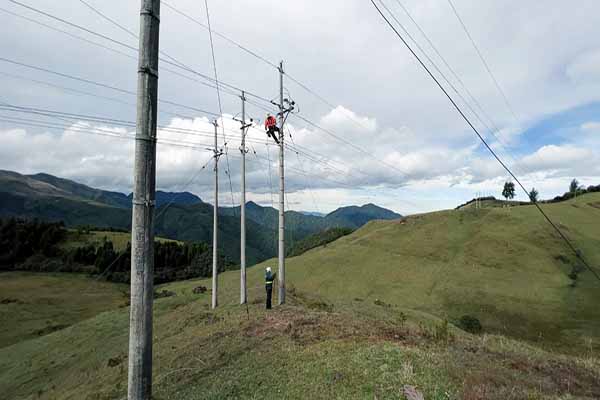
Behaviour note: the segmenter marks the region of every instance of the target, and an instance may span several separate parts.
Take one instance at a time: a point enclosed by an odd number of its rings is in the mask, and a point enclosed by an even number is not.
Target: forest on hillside
[[[124,250],[117,250],[113,243],[105,238],[100,245],[88,244],[66,249],[59,245],[68,237],[68,231],[62,222],[43,222],[38,220],[28,221],[19,218],[0,219],[0,271],[21,270],[41,272],[72,272],[87,273],[109,281],[126,283],[130,281],[131,249],[129,242]],[[196,243],[162,242],[155,241],[155,270],[154,279],[155,283],[163,283],[178,280],[209,277],[212,273],[212,248],[204,242]],[[236,267],[231,262],[221,255],[218,262],[219,273]]]

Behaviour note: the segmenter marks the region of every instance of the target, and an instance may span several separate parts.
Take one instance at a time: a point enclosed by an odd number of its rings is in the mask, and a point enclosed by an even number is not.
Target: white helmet
[[[271,267],[267,267],[266,270],[267,272],[271,272]]]

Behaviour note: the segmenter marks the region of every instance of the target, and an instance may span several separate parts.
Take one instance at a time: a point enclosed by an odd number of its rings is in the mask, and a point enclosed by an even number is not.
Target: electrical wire
[[[229,161],[228,152],[227,139],[225,133],[223,114],[220,90],[214,46],[211,27],[208,0],[205,0],[206,15],[208,26],[208,31],[210,40],[212,59],[214,75],[214,81],[215,79],[217,97],[221,120],[222,126],[222,132],[224,143],[227,168],[226,174],[228,178],[230,188],[232,209],[233,207],[235,210],[235,206],[233,192],[233,187],[231,179],[230,165]],[[234,214],[235,217],[235,211]]]
[[[57,111],[33,107],[24,107],[6,103],[0,106],[0,110],[23,113],[39,116],[55,118],[59,118],[70,123],[75,123],[82,121],[120,126],[128,128],[135,128],[136,124],[134,121],[130,121],[95,115]],[[345,177],[349,176],[347,171],[338,168],[330,164],[329,160],[320,158],[307,151],[303,151],[291,145],[286,144],[286,148],[305,158],[314,163],[321,164],[327,170]],[[210,138],[214,138],[214,132],[207,130],[189,129],[158,125],[161,132],[177,133]],[[264,145],[269,143],[268,141],[249,137],[246,140],[250,143],[260,144]],[[65,128],[69,128],[68,124]]]
[[[131,50],[137,51],[138,49],[123,42],[117,40],[110,37],[91,30],[85,27],[66,20],[36,8],[15,0],[7,0],[16,5],[20,6],[29,10],[60,22],[70,26],[86,32],[94,36],[99,37],[103,39]]]
[[[213,159],[209,159],[202,167],[195,171],[193,176],[187,182],[184,187],[178,190],[176,195],[172,198],[168,204],[160,209],[159,213],[153,218],[156,222],[163,215],[164,215],[169,208],[176,200],[180,196],[184,193],[187,189],[195,180],[199,176],[202,171],[204,171],[209,164]],[[127,252],[123,251],[113,260],[102,273],[95,278],[97,280],[103,279],[103,278],[110,270]]]
[[[100,11],[84,0],[79,0],[80,2],[90,9],[95,13],[101,17],[105,19],[117,27],[131,36],[136,39],[138,39],[138,35],[109,17],[105,14]]]
[[[133,55],[125,53],[121,51],[94,41],[89,40],[81,36],[62,30],[25,16],[13,12],[0,7],[0,11],[4,12],[16,17],[66,35],[70,37],[84,42],[104,49],[110,51],[134,61],[137,61],[137,57]],[[214,89],[215,86],[203,81],[191,77],[164,66],[161,66],[160,70],[185,79],[202,85]],[[224,90],[224,92],[230,95],[238,95],[229,89],[228,90]]]
[[[100,87],[112,90],[132,96],[137,96],[137,93],[132,91],[120,88],[114,86],[69,74],[59,72],[45,68],[1,57],[0,56],[0,61],[24,67],[69,79]],[[169,100],[159,98],[159,103],[163,103],[209,115],[218,116],[219,114]]]
[[[420,25],[413,17],[405,5],[399,0],[395,0],[422,35],[438,57],[441,59],[443,63],[452,75],[465,91],[469,97],[494,129],[496,132],[500,132],[495,122],[483,108],[480,102],[475,97],[460,77],[441,53]]]
[[[256,58],[260,60],[269,65],[275,69],[278,69],[278,66],[264,57],[260,55],[255,51],[251,50],[226,36],[212,29],[213,34],[223,39],[232,44]],[[208,26],[202,23],[188,14],[181,11],[176,8],[172,5],[168,3],[163,0],[162,4],[173,11],[181,16],[202,27],[208,30]]]
[[[363,154],[367,155],[388,168],[392,169],[401,174],[405,176],[409,176],[407,172],[403,171],[395,166],[384,161],[379,158],[361,147],[356,145],[349,141],[344,139],[329,129],[324,128],[311,121],[299,114],[294,114],[291,116],[302,120],[306,123],[314,128],[319,130],[325,133],[344,144]]]
[[[447,0],[454,13],[457,18],[470,41],[488,73],[494,84],[501,95],[508,109],[518,123],[519,123],[519,119],[509,101],[507,96],[504,91],[501,87],[498,81],[492,72],[490,67],[470,33],[451,0]]]
[[[305,179],[305,188],[308,190],[313,202],[316,211],[320,213],[320,210],[318,206],[314,195],[312,190],[310,188],[308,183],[308,179]],[[296,155],[302,171],[306,171],[305,170],[304,166],[300,158],[299,151],[295,151]],[[289,135],[293,145],[295,145],[293,137],[290,132],[290,134]],[[289,133],[290,129],[289,125],[288,124],[287,129]]]
[[[103,34],[94,31],[69,21],[15,0],[8,0],[8,1],[37,13],[93,35],[104,39],[113,43],[124,47],[137,53],[138,48],[127,44]],[[193,69],[169,55],[161,51],[160,54],[172,60],[170,61],[161,58],[160,62],[170,65],[214,83],[214,79]],[[235,85],[220,81],[220,85],[224,86],[230,91],[223,91],[226,93],[237,96],[237,94],[243,90]],[[269,104],[270,100],[245,89],[246,94]],[[231,90],[235,90],[237,93],[231,93]],[[47,25],[37,22],[35,22],[45,26]],[[165,69],[163,66],[161,69]]]
[[[32,107],[25,107],[13,105],[5,103],[4,105],[0,105],[0,110],[12,112],[26,113],[32,115],[63,119],[70,123],[73,122],[83,121],[97,123],[101,123],[120,126],[135,129],[136,123],[132,121],[121,120],[107,117],[63,112],[51,110]],[[204,130],[180,128],[161,125],[157,125],[161,132],[174,133],[210,138],[214,138],[214,132]],[[251,138],[247,138],[247,142],[258,144],[267,144],[265,140]]]
[[[412,54],[427,73],[434,81],[439,88],[453,105],[460,115],[467,123],[488,150],[498,162],[509,174],[517,183],[525,193],[529,196],[529,192],[511,170],[500,158],[491,147],[465,114],[452,97],[412,48],[404,38],[398,31],[377,5],[375,0],[370,0],[380,15],[397,36]],[[546,220],[550,224],[576,256],[595,277],[600,281],[600,274],[591,267],[582,255],[554,222],[549,217],[543,210],[537,202],[533,202],[534,205]]]
[[[383,8],[389,13],[392,18],[400,27],[410,40],[414,43],[417,48],[425,57],[437,72],[457,95],[476,118],[495,139],[499,145],[503,148],[505,152],[513,161],[517,165],[518,163],[508,150],[501,139],[496,133],[500,134],[499,130],[492,121],[494,128],[493,130],[465,98],[456,87],[421,46],[419,43],[410,33],[387,6],[383,2],[382,4]],[[412,21],[416,24],[416,22],[399,0],[395,0],[403,9]],[[445,61],[445,60],[438,51],[438,55],[439,55],[451,71],[453,71]],[[471,95],[471,97],[475,103],[479,104],[477,100]],[[466,92],[471,93],[465,86]],[[427,40],[427,36],[421,31]],[[434,49],[436,48],[430,43]],[[417,25],[419,29],[421,28]]]
[[[60,90],[68,94],[87,96],[105,100],[120,104],[127,105],[131,107],[136,107],[136,103],[124,101],[119,98],[101,95],[77,89],[59,85],[46,81],[30,78],[23,76],[0,71],[0,75],[32,83],[39,85],[46,86]],[[180,118],[193,119],[197,117],[166,110],[162,106],[159,111],[160,114],[169,115]]]

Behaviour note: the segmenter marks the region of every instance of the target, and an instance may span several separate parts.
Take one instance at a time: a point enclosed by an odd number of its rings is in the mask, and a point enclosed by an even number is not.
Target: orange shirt
[[[267,129],[271,127],[276,126],[277,122],[275,118],[276,117],[270,116],[265,120],[265,129]]]

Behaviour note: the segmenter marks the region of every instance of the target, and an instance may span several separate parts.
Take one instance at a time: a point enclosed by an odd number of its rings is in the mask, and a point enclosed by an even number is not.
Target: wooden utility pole
[[[246,145],[246,135],[248,126],[246,123],[245,104],[246,100],[244,90],[241,94],[242,110],[241,130],[242,138],[240,150],[242,155],[241,174],[241,197],[240,214],[241,218],[240,245],[241,245],[240,252],[240,304],[245,304],[247,301],[246,266],[246,237],[245,216],[246,194],[245,170],[246,164],[246,156],[247,152]]]
[[[215,309],[218,305],[218,298],[217,294],[218,288],[218,209],[219,205],[218,198],[218,163],[221,153],[218,148],[217,138],[218,130],[218,122],[213,120],[214,130],[214,170],[215,174],[214,191],[215,200],[214,198],[213,227],[213,254],[212,277],[212,309]]]
[[[150,400],[152,391],[153,284],[154,266],[154,221],[156,170],[156,149],[159,41],[160,0],[141,0],[139,47],[136,134],[134,169],[134,182],[132,212],[130,330],[128,365],[128,400]]]
[[[280,83],[279,124],[280,122],[279,133],[279,171],[280,175],[279,198],[279,229],[278,252],[278,305],[285,304],[286,287],[285,286],[285,215],[284,202],[285,192],[284,169],[284,125],[285,119],[283,75],[284,76],[283,64],[282,60],[279,67]]]

